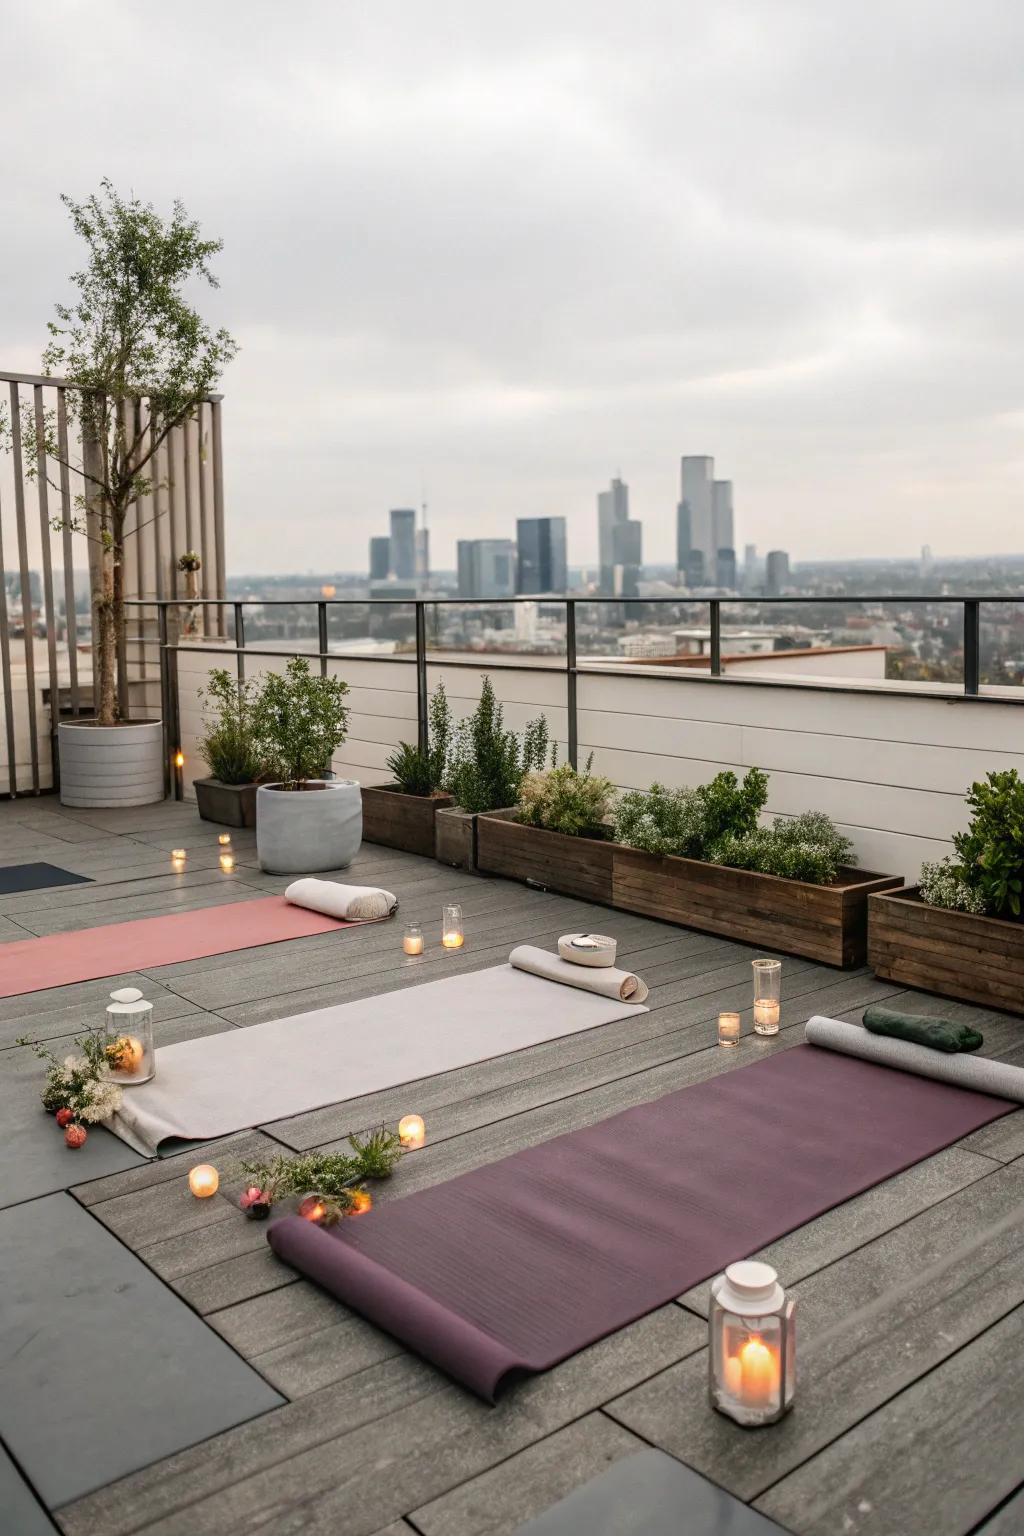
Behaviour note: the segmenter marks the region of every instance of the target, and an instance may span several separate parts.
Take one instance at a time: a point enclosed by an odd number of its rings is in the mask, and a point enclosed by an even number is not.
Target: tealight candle
[[[740,1038],[740,1014],[732,1012],[721,1012],[718,1017],[718,1042],[721,1047],[734,1047],[738,1045]]]
[[[371,1195],[365,1190],[357,1190],[352,1192],[351,1198],[350,1213],[354,1215],[362,1214],[371,1209],[373,1203]]]
[[[424,941],[422,931],[418,925],[410,925],[406,931],[403,940],[403,950],[406,955],[415,956],[423,953]]]
[[[128,1075],[136,1075],[141,1071],[145,1055],[145,1049],[142,1041],[132,1036],[120,1036],[106,1048],[107,1060],[112,1070]]]
[[[755,1034],[763,1035],[775,1035],[779,1032],[781,1009],[781,961],[760,957],[752,962],[754,982],[753,1021]]]
[[[220,867],[223,872],[231,872],[235,866],[235,860],[233,854],[229,851],[220,853],[219,860]]]
[[[218,836],[218,842],[221,847],[230,847],[232,839],[230,833],[223,833]]]
[[[770,999],[759,999],[754,1002],[753,1015],[755,1032],[763,1034],[773,1034],[778,1032],[780,1021],[780,1004],[778,1000]]]
[[[191,1169],[188,1177],[191,1193],[197,1198],[208,1198],[217,1192],[219,1185],[219,1175],[217,1169],[211,1165],[198,1165]]]
[[[398,1125],[398,1135],[403,1148],[412,1149],[423,1147],[425,1140],[425,1123],[421,1116],[414,1114],[403,1116]]]
[[[173,866],[177,869],[184,868],[186,862],[187,854],[185,848],[176,848],[171,850],[171,858]]]
[[[452,949],[460,947],[464,944],[464,935],[462,911],[460,905],[447,905],[443,907],[442,928],[442,945],[447,948]]]
[[[185,759],[184,753],[180,750],[175,753],[174,760],[174,764],[175,768],[180,769],[184,767]]]
[[[308,1195],[300,1203],[298,1209],[298,1215],[312,1222],[320,1222],[326,1214],[326,1205],[320,1197],[315,1195]]]

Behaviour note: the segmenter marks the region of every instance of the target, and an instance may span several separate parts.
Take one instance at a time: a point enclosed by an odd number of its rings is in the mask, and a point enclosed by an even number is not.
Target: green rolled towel
[[[877,1005],[870,1005],[863,1014],[863,1025],[872,1033],[905,1040],[947,1053],[976,1051],[983,1043],[983,1036],[968,1026],[941,1019],[907,1013]]]

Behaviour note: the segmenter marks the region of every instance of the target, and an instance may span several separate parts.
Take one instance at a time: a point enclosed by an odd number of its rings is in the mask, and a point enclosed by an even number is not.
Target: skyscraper
[[[371,581],[387,579],[390,567],[390,539],[386,536],[373,536],[369,542],[369,575]]]
[[[712,486],[712,530],[715,552],[725,549],[734,550],[733,483],[728,480],[714,480]],[[721,585],[727,585],[721,574],[716,571],[716,580]]]
[[[677,554],[676,559],[676,568],[680,580],[684,579],[689,567],[689,560],[692,548],[690,511],[688,503],[681,501],[677,504],[676,537]]]
[[[564,517],[541,517],[517,519],[517,569],[516,592],[525,595],[565,592],[567,584],[567,556],[566,521]]]
[[[613,532],[613,592],[615,596],[637,597],[642,562],[642,525],[640,521],[628,519],[615,525]]]
[[[413,581],[416,576],[416,512],[411,509],[393,509],[390,513],[390,559],[389,574],[399,580]]]
[[[718,547],[714,532],[713,479],[714,459],[708,456],[684,456],[681,461],[681,504],[689,510],[690,549],[702,553],[705,579],[713,579],[716,552]]]
[[[720,548],[716,555],[716,585],[731,590],[736,590],[736,557],[735,550],[731,548]]]
[[[765,572],[765,587],[767,596],[779,596],[789,582],[789,557],[787,551],[775,550],[767,553]]]
[[[461,598],[498,599],[513,596],[515,589],[515,544],[512,540],[491,539],[487,540],[459,540],[457,544],[458,594]]]
[[[629,487],[618,478],[611,480],[610,488],[598,494],[599,589],[603,593],[611,593],[613,584],[613,568],[616,563],[614,544],[616,529],[629,519]]]
[[[417,582],[421,590],[428,586],[430,571],[429,544],[429,529],[425,526],[415,531],[415,574]]]

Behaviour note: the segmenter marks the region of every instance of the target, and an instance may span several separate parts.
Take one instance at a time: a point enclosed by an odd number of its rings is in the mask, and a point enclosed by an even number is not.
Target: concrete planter
[[[198,811],[201,818],[215,823],[238,828],[255,828],[256,821],[257,784],[226,784],[213,777],[194,780]]]
[[[81,808],[111,808],[140,806],[161,802],[164,798],[164,749],[162,723],[157,721],[101,726],[92,721],[59,722],[58,729],[61,804]]]
[[[303,875],[347,867],[358,850],[362,835],[360,787],[356,780],[309,781],[309,786],[301,790],[288,790],[272,785],[259,786],[257,793],[257,848],[260,867],[266,872]]]
[[[402,791],[396,785],[362,786],[363,840],[430,857],[435,857],[435,814],[440,809],[451,806],[453,797],[446,795],[415,796]]]

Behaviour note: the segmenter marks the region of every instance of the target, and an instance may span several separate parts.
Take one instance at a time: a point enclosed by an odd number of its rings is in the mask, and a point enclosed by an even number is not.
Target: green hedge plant
[[[923,900],[933,905],[1020,921],[1024,912],[1024,782],[1015,768],[1000,772],[990,772],[984,781],[975,781],[965,799],[973,814],[968,829],[953,836],[954,855],[922,867],[920,889]]]
[[[225,784],[237,785],[254,783],[264,776],[265,765],[261,741],[257,685],[253,682],[238,682],[224,669],[211,669],[205,689],[198,690],[204,709],[204,730],[199,742],[199,753],[214,778]]]
[[[595,833],[605,822],[611,811],[614,791],[611,780],[591,773],[592,754],[583,771],[578,771],[565,762],[548,770],[528,773],[522,782],[519,797],[519,818],[526,824],[575,836]]]
[[[649,791],[628,791],[620,797],[616,810],[615,833],[616,841],[648,852],[704,860],[711,859],[714,847],[726,837],[742,838],[754,831],[767,797],[767,775],[752,767],[740,782],[732,771],[722,771],[710,783],[693,788],[669,789],[655,782]]]
[[[542,715],[529,722],[522,735],[505,728],[502,705],[497,701],[490,679],[484,675],[480,699],[473,714],[460,722],[454,736],[444,787],[451,793],[458,807],[469,812],[484,812],[514,806],[517,802],[525,775],[542,767],[548,754],[549,735],[546,717]]]

